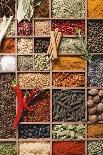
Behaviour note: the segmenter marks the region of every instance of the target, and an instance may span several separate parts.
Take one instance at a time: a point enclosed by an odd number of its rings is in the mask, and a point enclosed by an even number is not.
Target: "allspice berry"
[[[93,123],[97,122],[98,119],[96,115],[89,115],[89,121]]]
[[[88,94],[91,95],[93,95],[94,96],[98,94],[98,90],[96,89],[92,89],[90,90],[89,90]]]
[[[99,103],[97,106],[97,110],[100,112],[103,112],[103,103]]]
[[[95,107],[91,108],[89,108],[88,111],[90,115],[95,114],[97,110],[97,108]]]
[[[97,95],[94,97],[93,98],[94,103],[99,103],[100,101],[100,97]]]
[[[88,100],[87,105],[89,106],[87,107],[91,107],[90,108],[94,106],[94,101],[92,100]]]
[[[102,97],[103,97],[103,90],[100,90],[98,93],[99,96]]]
[[[98,121],[99,121],[103,120],[102,115],[98,115]]]

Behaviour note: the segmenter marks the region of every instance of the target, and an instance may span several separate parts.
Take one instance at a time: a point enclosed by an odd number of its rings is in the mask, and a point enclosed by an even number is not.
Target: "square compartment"
[[[88,48],[89,48],[91,53],[103,53],[103,21],[101,20],[96,20],[92,21],[88,21]]]
[[[51,25],[53,32],[57,27],[61,33],[62,32],[63,35],[75,35],[76,33],[76,28],[80,28],[84,34],[85,32],[85,21],[83,20],[74,20],[76,21],[70,20],[52,20],[52,24]]]
[[[2,73],[4,74],[0,74],[0,118],[1,116],[0,123],[0,139],[3,139],[16,138],[16,130],[12,129],[14,120],[16,113],[16,97],[14,92],[11,86],[11,82],[15,80],[15,74],[11,73],[12,74],[6,73]]]
[[[29,38],[21,38],[17,40],[17,52],[20,54],[29,54],[33,53],[33,39]]]
[[[52,102],[53,108],[53,122],[62,122],[60,121],[69,122],[73,122],[84,121],[85,119],[85,91],[83,90],[59,90],[55,89],[57,90],[53,90],[52,95],[52,100],[53,104]]]
[[[37,125],[30,125],[26,124],[28,125],[19,125],[19,131],[18,135],[19,133],[19,138],[25,139],[32,138],[38,138],[36,139],[41,138],[50,138],[50,125],[46,125],[45,123],[45,125],[41,124]]]
[[[48,38],[35,38],[34,41],[34,52],[37,53],[47,53],[48,48],[50,43],[50,39]]]
[[[68,0],[64,0],[66,1],[62,0],[52,0],[52,17],[57,18],[81,18],[85,17],[85,0],[77,0],[79,1],[75,0],[74,1]]]
[[[46,20],[44,21],[35,21],[35,27],[34,25],[35,31],[35,36],[49,36],[50,34],[50,21]]]
[[[103,153],[103,141],[97,140],[99,141],[92,141],[88,142],[88,155],[94,155],[94,154],[98,155],[102,155]]]
[[[1,44],[2,48],[0,48],[0,53],[15,53],[15,49],[16,51],[15,46],[15,39],[11,38],[6,38],[2,40]]]
[[[29,101],[28,105],[31,109],[31,106],[33,110],[34,108],[34,111],[30,111],[32,112],[26,110],[25,112],[24,110],[21,120],[23,122],[49,122],[50,120],[50,90],[47,89],[43,91],[36,97],[36,99],[32,97],[30,103]],[[24,91],[23,92],[24,95],[31,92],[31,90],[26,91],[28,90]]]
[[[24,36],[28,36],[32,35],[32,22],[26,21],[21,21],[21,22],[17,24],[17,35]]]
[[[50,70],[50,57],[49,59],[48,55],[35,55],[34,58],[34,66],[35,70],[41,71],[45,70],[43,71]]]
[[[53,142],[52,146],[53,150],[53,155],[85,155],[85,142],[83,141],[61,141],[57,142]]]
[[[53,72],[52,75],[52,84],[55,88],[55,86],[58,87],[84,87],[85,85],[85,73],[75,73],[61,72]]]
[[[36,4],[34,4],[34,16],[35,18],[48,18],[49,17],[49,0],[43,0],[40,3],[37,7]],[[34,3],[35,3],[35,2]]]
[[[33,56],[18,56],[18,60],[17,58],[18,62],[17,61],[18,64],[18,71],[32,71],[33,69]]]
[[[73,56],[60,56],[59,55],[58,60],[55,60],[52,62],[53,70],[85,70],[85,62],[81,57]]]
[[[39,155],[50,155],[50,142],[44,141],[46,142],[42,141],[36,141],[38,142],[33,141],[35,142],[19,142],[19,155],[24,154],[26,155],[28,151],[28,154],[34,154],[35,152],[35,155],[38,155],[39,152]]]
[[[97,56],[93,56],[91,61],[92,62],[88,64],[88,86],[91,87],[102,87],[103,85],[103,56],[95,55]]]

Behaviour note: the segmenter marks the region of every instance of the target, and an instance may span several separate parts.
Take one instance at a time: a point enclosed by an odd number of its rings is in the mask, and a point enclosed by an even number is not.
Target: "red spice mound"
[[[1,44],[2,49],[1,47],[0,49],[0,53],[15,53],[15,39],[11,39],[9,38],[7,39],[3,39],[2,43]]]
[[[53,142],[53,155],[85,155],[85,143],[83,142],[78,141],[76,142],[69,142],[65,141],[67,142]]]
[[[25,111],[24,113],[21,121],[28,122],[41,122],[41,121],[45,122],[50,121],[50,91],[45,91],[47,92],[44,92],[37,97],[35,101],[34,103],[33,101],[32,107],[30,104],[30,107],[34,108],[35,111],[31,112],[29,111]]]
[[[58,28],[60,32],[61,32],[65,35],[75,35],[75,31],[77,27],[78,28],[81,29],[84,34],[85,28],[85,22],[83,21],[75,21],[61,20],[57,21],[59,20],[54,20],[56,21],[52,21],[52,30],[56,30],[54,29]]]

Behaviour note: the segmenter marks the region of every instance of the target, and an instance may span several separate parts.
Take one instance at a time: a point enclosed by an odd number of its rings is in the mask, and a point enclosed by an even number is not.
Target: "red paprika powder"
[[[69,142],[71,141],[67,141],[65,142],[53,142],[53,155],[85,155],[85,142],[81,141],[73,141]]]

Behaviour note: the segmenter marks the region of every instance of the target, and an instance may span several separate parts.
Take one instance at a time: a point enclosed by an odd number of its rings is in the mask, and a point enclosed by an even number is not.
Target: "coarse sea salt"
[[[16,67],[15,56],[2,56],[1,59],[1,63],[0,61],[2,71],[13,71],[11,72],[15,71],[15,67],[16,69],[15,65]]]

